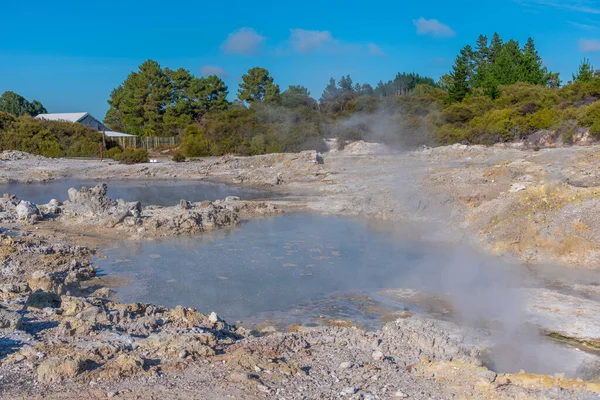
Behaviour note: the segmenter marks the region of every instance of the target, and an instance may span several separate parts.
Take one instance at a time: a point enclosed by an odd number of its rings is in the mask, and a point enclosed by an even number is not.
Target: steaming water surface
[[[387,233],[370,229],[362,221],[332,216],[298,213],[246,222],[241,227],[197,237],[179,237],[154,242],[124,243],[102,253],[109,258],[97,260],[104,273],[131,278],[131,283],[117,290],[117,297],[123,301],[142,301],[174,306],[179,304],[193,306],[204,312],[215,311],[228,321],[277,318],[284,311],[288,316],[296,314],[299,323],[318,316],[323,310],[310,302],[321,300],[321,308],[326,302],[332,317],[357,317],[358,313],[351,304],[356,294],[373,293],[377,290],[397,285],[404,272],[425,254],[424,248],[409,242],[396,243]]]
[[[181,198],[194,202],[206,200],[212,201],[230,196],[238,196],[247,200],[268,198],[273,196],[271,192],[218,183],[202,181],[179,181],[169,182],[165,181],[127,180],[110,180],[108,187],[108,196],[114,199],[121,198],[127,201],[139,201],[144,205],[155,205],[168,206],[177,204]],[[52,198],[63,201],[68,198],[67,192],[69,188],[93,187],[102,181],[76,180],[59,180],[43,183],[16,183],[0,184],[0,194],[9,193],[16,195],[20,199],[31,201],[37,204],[46,204]]]
[[[452,263],[449,249],[396,236],[383,229],[376,229],[360,220],[304,213],[247,221],[239,227],[194,237],[180,237],[148,242],[122,242],[111,248],[103,249],[96,261],[102,274],[124,277],[128,283],[115,289],[118,300],[125,302],[145,302],[170,306],[182,305],[195,307],[205,313],[216,312],[229,322],[241,320],[245,326],[256,327],[262,324],[288,325],[296,322],[307,325],[335,320],[351,321],[370,329],[380,328],[387,316],[395,320],[405,307],[414,312],[431,311],[385,294],[387,288],[411,287],[415,275],[435,281],[435,275],[446,276],[432,270],[421,271],[430,259],[439,265]],[[490,365],[500,366],[502,371],[516,372],[523,368],[530,372],[548,373],[563,372],[576,377],[578,367],[583,360],[581,352],[535,336],[529,337],[527,343],[501,332],[502,340],[509,350],[492,351]]]

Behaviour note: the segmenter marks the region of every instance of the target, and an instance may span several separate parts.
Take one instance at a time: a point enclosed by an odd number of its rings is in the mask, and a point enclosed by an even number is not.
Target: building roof
[[[80,121],[90,114],[86,112],[80,112],[78,113],[60,113],[38,114],[35,118],[48,120],[55,121],[63,121],[75,123]]]
[[[119,132],[111,131],[105,131],[104,133],[106,137],[132,137],[136,135],[134,135],[128,134]]]

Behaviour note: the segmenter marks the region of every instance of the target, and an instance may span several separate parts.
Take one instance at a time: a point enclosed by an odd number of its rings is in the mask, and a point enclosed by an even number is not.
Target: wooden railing
[[[132,149],[141,148],[152,149],[156,148],[160,146],[175,146],[179,145],[179,139],[176,137],[166,137],[144,136],[135,136],[131,137],[106,137],[107,142],[111,142],[117,144],[123,148],[134,148]]]

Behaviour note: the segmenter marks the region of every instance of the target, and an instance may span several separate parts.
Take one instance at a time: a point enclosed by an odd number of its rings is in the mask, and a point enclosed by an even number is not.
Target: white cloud
[[[336,45],[338,41],[334,39],[329,31],[308,30],[300,29],[291,29],[289,41],[293,49],[298,53],[307,54],[323,48]]]
[[[417,20],[413,20],[413,24],[417,27],[417,34],[422,35],[428,35],[434,37],[454,37],[456,34],[450,27],[440,22],[436,19],[432,19],[428,20],[424,18],[421,18]]]
[[[368,45],[368,50],[371,55],[380,57],[385,56],[385,54],[381,48],[375,44],[371,43],[369,44]]]
[[[589,31],[595,31],[600,30],[600,27],[597,26],[580,23],[575,22],[571,21],[567,21],[569,24],[578,28],[583,29]]]
[[[580,39],[579,43],[579,47],[580,51],[585,52],[600,52],[600,40],[599,40]]]
[[[315,52],[322,51],[332,54],[349,54],[353,53],[366,54],[374,56],[383,56],[385,55],[381,48],[373,43],[344,42],[333,37],[332,33],[328,31],[297,29],[290,29],[290,37],[284,45],[275,50],[275,55],[280,56],[290,55],[291,53],[310,54]]]
[[[254,55],[259,54],[266,39],[265,37],[258,34],[254,29],[244,27],[229,34],[227,39],[222,43],[221,49],[226,53],[231,54]]]
[[[229,76],[229,74],[221,68],[217,66],[210,65],[206,65],[199,68],[202,76],[206,77],[212,75],[216,75],[216,76],[224,78]]]
[[[600,10],[597,1],[581,0],[513,0],[514,2],[527,7],[532,7],[536,6],[541,7],[546,6],[568,11],[578,12],[588,14],[600,14]]]

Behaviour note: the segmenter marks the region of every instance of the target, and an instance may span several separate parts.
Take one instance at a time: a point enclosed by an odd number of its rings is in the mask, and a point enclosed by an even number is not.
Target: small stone
[[[343,388],[340,394],[343,395],[350,395],[356,393],[356,391],[355,387],[347,387]]]
[[[407,398],[410,396],[400,391],[396,391],[394,394],[394,397],[401,398]]]
[[[114,391],[110,391],[106,393],[106,396],[110,398],[115,397],[118,395],[118,392]]]
[[[363,399],[366,400],[375,400],[375,396],[373,394],[369,393],[368,393],[364,395]]]
[[[214,312],[212,312],[209,316],[208,318],[211,323],[216,323],[220,320],[219,319],[218,315]]]
[[[257,365],[255,365],[254,368],[255,372],[257,372],[258,373],[263,371],[262,368]]]
[[[266,386],[261,384],[256,385],[257,389],[265,393],[270,393],[270,389]]]
[[[45,292],[37,292],[30,295],[26,303],[27,307],[32,308],[43,309],[47,307],[53,308],[57,308],[61,306],[61,301],[60,297],[53,293]]]
[[[22,318],[18,313],[10,311],[4,309],[0,309],[0,329],[4,329],[11,330],[20,329],[22,325]]]
[[[179,358],[184,359],[188,356],[188,351],[184,349],[179,352]]]
[[[37,373],[38,381],[46,383],[57,383],[66,380],[70,380],[74,378],[82,372],[84,368],[84,364],[81,360],[70,357],[55,357],[48,359],[39,365],[37,369]]]
[[[348,369],[352,367],[352,363],[350,362],[343,362],[339,365],[339,369],[343,370]]]
[[[372,354],[372,358],[375,360],[382,360],[384,358],[384,354],[380,351],[379,350],[375,350]]]

